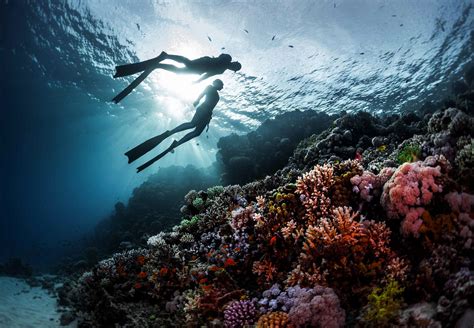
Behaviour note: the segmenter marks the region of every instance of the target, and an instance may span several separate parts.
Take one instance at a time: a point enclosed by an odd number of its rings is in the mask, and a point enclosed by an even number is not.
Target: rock
[[[60,325],[62,326],[66,326],[73,322],[75,319],[75,317],[73,313],[71,312],[65,312],[67,313],[63,313],[60,318]]]

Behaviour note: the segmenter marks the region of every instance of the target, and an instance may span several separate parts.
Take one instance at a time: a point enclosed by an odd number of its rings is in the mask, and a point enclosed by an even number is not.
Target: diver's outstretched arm
[[[209,90],[209,85],[198,97],[194,103],[193,102],[194,107],[197,107],[201,99],[206,95]]]
[[[137,168],[137,173],[142,171],[163,157],[168,153],[172,151],[173,149],[186,142],[198,136],[202,133],[203,129],[199,129],[197,128],[191,132],[187,134],[181,139],[178,141],[175,140],[167,149],[158,155],[142,165]]]
[[[194,83],[198,83],[212,76],[216,75],[217,74],[213,74],[208,72],[206,73],[205,73],[202,75],[201,76],[198,80],[194,81]]]

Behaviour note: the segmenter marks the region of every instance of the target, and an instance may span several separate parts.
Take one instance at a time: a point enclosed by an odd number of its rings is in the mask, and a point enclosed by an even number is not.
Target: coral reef
[[[382,327],[395,326],[450,327],[470,319],[473,306],[473,276],[474,193],[471,180],[458,174],[472,172],[472,116],[463,106],[446,108],[422,117],[413,114],[393,115],[382,118],[365,113],[343,114],[325,131],[301,142],[286,166],[272,175],[244,185],[217,186],[203,190],[191,190],[186,195],[174,227],[154,235],[146,234],[142,247],[120,252],[100,262],[78,279],[72,280],[62,288],[61,299],[72,305],[80,324],[87,326],[109,325],[150,327],[178,326],[242,327],[255,324],[259,327]],[[246,157],[244,153],[235,152],[235,156]]]
[[[284,167],[299,142],[313,134],[318,134],[329,127],[336,117],[310,110],[308,111],[295,111],[282,114],[277,116],[273,119],[265,121],[259,128],[245,135],[239,136],[234,134],[221,138],[217,145],[219,150],[217,156],[220,171],[222,175],[222,182],[228,184],[245,183],[271,174]],[[301,122],[306,122],[302,127]]]

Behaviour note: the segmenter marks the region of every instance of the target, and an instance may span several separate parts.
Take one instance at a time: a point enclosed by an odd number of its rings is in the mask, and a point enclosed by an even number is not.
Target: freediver
[[[212,76],[224,73],[227,69],[235,72],[239,71],[242,67],[240,63],[236,61],[232,62],[232,57],[227,54],[222,54],[217,57],[210,57],[206,56],[191,60],[183,56],[169,54],[163,51],[160,55],[152,59],[136,63],[116,66],[116,72],[114,78],[132,75],[143,71],[143,73],[138,77],[126,88],[111,100],[117,104],[124,98],[135,88],[155,69],[161,69],[180,74],[197,74],[202,76],[194,83],[200,82]],[[167,59],[172,60],[178,63],[184,64],[184,67],[179,67],[169,64],[163,64],[160,62]]]
[[[178,141],[174,140],[172,144],[165,150],[161,153],[136,169],[138,173],[160,159],[175,148],[193,138],[197,137],[203,132],[205,128],[209,129],[209,124],[212,117],[212,113],[220,98],[218,93],[223,87],[223,83],[220,79],[216,79],[202,92],[193,104],[196,109],[196,111],[191,121],[178,126],[172,130],[168,130],[160,135],[153,137],[125,153],[128,158],[128,163],[131,163],[151,150],[167,138],[178,132],[194,128],[194,130],[190,132]],[[200,104],[200,100],[205,97],[204,101]]]

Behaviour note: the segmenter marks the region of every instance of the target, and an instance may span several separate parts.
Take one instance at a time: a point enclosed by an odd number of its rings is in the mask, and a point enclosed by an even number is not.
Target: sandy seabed
[[[23,328],[30,327],[60,327],[59,321],[60,315],[58,311],[56,298],[48,294],[47,291],[39,287],[31,287],[21,279],[9,277],[0,277],[0,327],[7,327],[12,328],[19,327]]]

